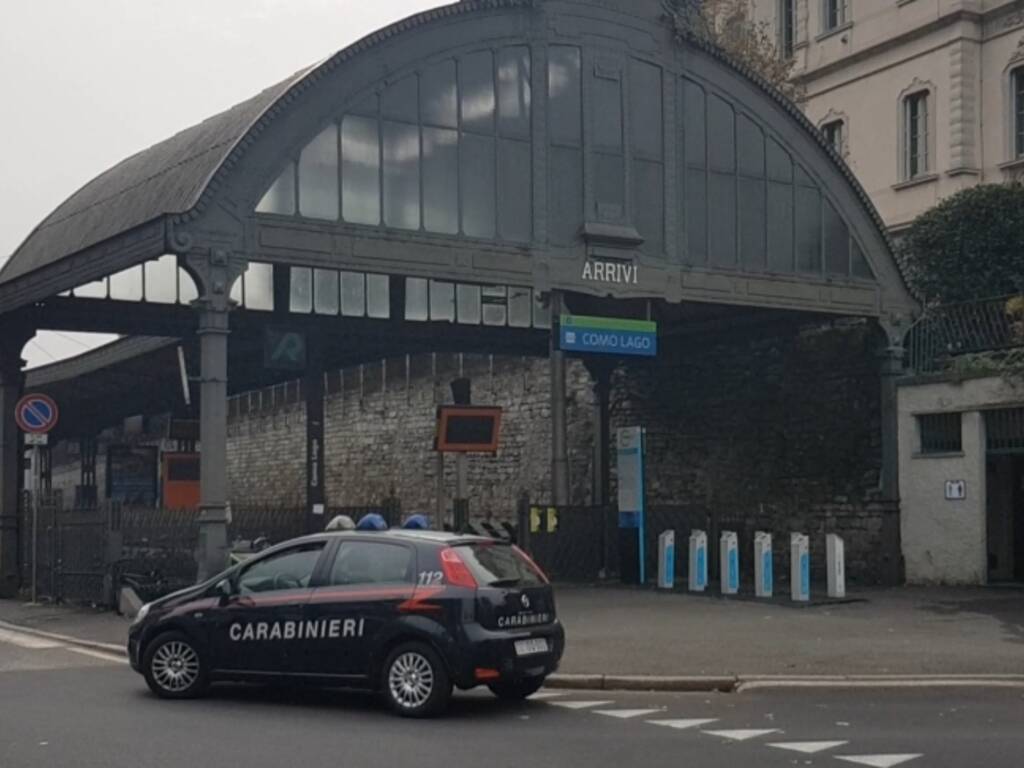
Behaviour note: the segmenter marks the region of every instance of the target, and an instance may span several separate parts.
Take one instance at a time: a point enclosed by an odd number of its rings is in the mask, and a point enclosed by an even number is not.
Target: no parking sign
[[[15,409],[15,417],[18,427],[27,434],[45,434],[49,432],[56,426],[59,415],[59,410],[55,401],[47,395],[36,393],[24,396],[17,403]]]

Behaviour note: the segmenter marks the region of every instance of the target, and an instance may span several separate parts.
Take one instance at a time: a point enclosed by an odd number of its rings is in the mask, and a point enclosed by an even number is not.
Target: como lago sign
[[[655,322],[624,319],[595,317],[572,315],[562,315],[560,321],[560,348],[565,351],[618,355],[653,357],[657,355],[657,326]]]

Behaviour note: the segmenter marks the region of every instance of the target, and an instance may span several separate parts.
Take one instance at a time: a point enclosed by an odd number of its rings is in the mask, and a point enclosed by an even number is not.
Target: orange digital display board
[[[435,448],[440,452],[463,453],[496,453],[499,445],[502,412],[501,408],[495,407],[461,406],[441,406],[438,410],[437,430],[435,440]]]

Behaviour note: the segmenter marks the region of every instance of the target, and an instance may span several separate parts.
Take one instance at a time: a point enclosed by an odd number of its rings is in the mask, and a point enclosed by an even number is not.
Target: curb
[[[668,676],[620,675],[552,674],[546,681],[546,687],[562,689],[681,692],[718,692],[729,693],[737,691],[741,680],[734,676]]]
[[[45,631],[19,624],[4,621],[0,621],[0,628],[35,636],[74,646],[106,653],[119,655],[127,658],[127,648],[121,645],[83,639],[71,636]]]

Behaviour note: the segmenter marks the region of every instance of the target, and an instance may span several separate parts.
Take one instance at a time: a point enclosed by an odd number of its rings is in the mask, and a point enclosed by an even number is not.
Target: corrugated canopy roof
[[[307,68],[235,106],[124,160],[91,181],[71,196],[35,228],[0,270],[0,284],[59,261],[86,248],[165,215],[187,212],[195,205],[211,177],[224,161],[236,144],[267,109],[291,87],[309,72]]]

